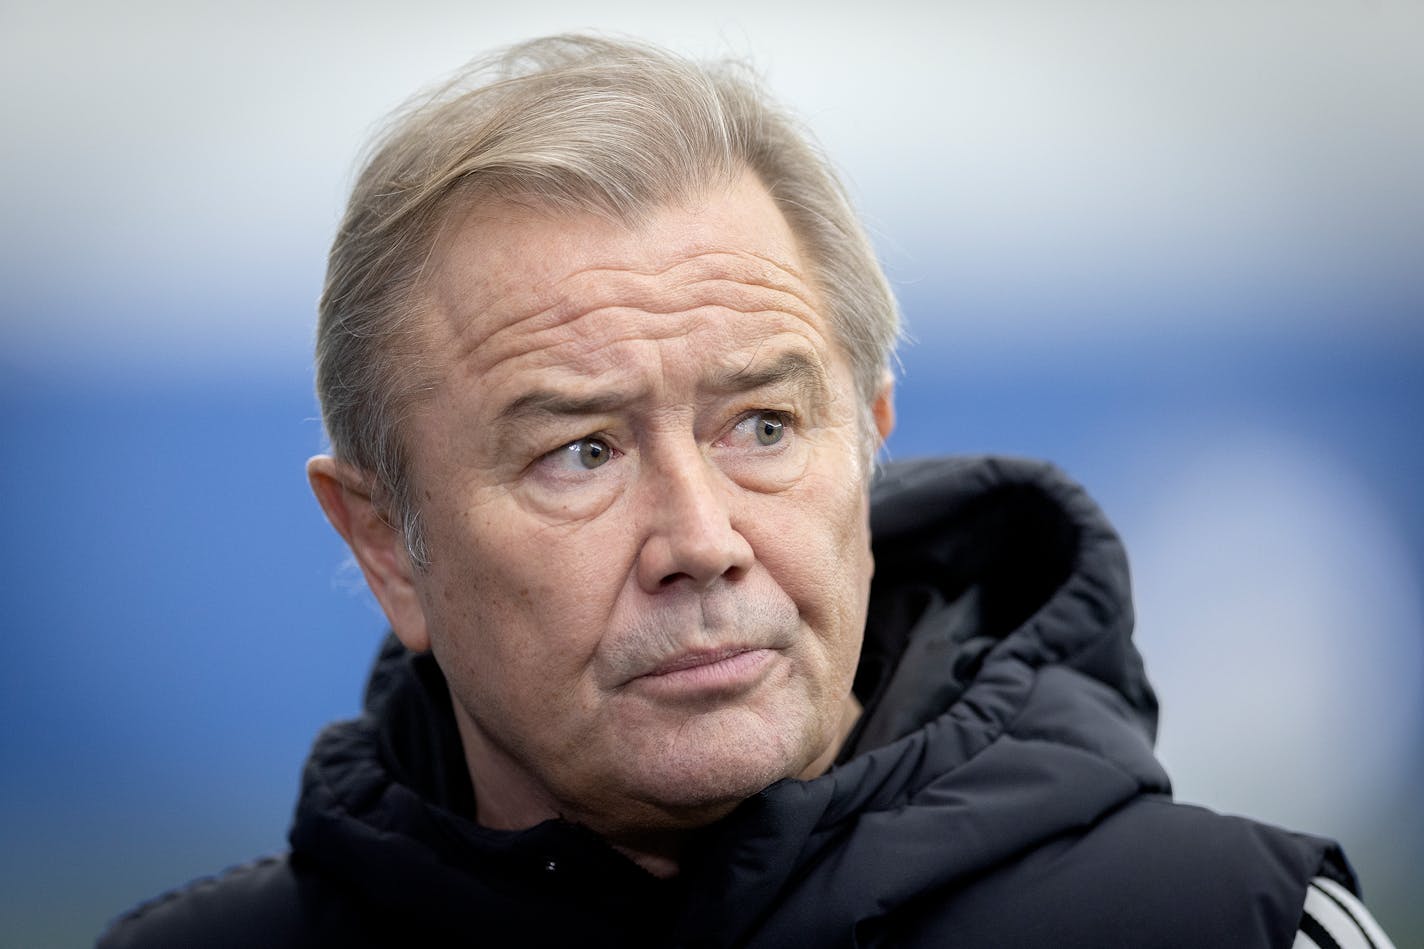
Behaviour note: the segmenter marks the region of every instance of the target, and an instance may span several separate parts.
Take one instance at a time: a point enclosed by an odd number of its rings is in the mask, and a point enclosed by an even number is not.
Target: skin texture
[[[656,873],[673,873],[679,834],[723,816],[738,802],[780,778],[823,772],[857,713],[849,690],[859,654],[871,573],[861,406],[795,238],[760,182],[747,175],[735,183],[659,211],[641,228],[488,200],[451,218],[430,260],[421,351],[439,381],[409,417],[406,435],[431,558],[427,571],[412,570],[399,537],[373,507],[365,476],[326,456],[311,460],[308,475],[329,518],[350,544],[396,633],[410,649],[432,649],[449,683],[483,825],[516,830],[556,816],[586,824]],[[871,408],[882,438],[892,419],[888,384]]]

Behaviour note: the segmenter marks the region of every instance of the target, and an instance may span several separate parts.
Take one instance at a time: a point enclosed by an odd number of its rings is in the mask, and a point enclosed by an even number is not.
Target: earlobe
[[[349,546],[373,594],[380,604],[397,637],[412,651],[423,652],[429,648],[428,632],[415,583],[415,573],[401,533],[390,524],[374,500],[369,477],[363,472],[330,456],[322,455],[309,459],[306,469],[311,487],[328,520]]]

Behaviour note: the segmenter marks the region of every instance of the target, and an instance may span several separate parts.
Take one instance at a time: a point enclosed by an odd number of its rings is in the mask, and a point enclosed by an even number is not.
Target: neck
[[[660,879],[670,879],[676,876],[680,869],[680,853],[688,831],[667,831],[659,834],[641,835],[637,839],[623,842],[609,841],[612,847],[651,875]]]

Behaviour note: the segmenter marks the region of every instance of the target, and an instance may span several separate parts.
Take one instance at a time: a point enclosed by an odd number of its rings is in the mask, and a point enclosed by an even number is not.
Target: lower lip
[[[662,673],[644,675],[633,681],[639,686],[668,697],[698,697],[738,693],[752,687],[763,677],[776,652],[770,649],[752,649],[705,663]]]

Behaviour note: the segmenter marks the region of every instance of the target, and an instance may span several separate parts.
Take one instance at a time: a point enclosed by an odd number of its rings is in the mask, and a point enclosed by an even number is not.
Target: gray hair
[[[316,383],[332,453],[367,474],[375,500],[399,530],[417,567],[429,562],[418,509],[413,499],[400,419],[434,382],[424,374],[416,324],[422,271],[443,219],[461,201],[518,196],[574,213],[596,213],[634,227],[662,207],[751,170],[768,190],[805,251],[832,329],[848,356],[860,401],[866,412],[880,387],[899,331],[898,307],[843,187],[808,135],[770,99],[747,68],[733,63],[699,64],[643,43],[570,34],[533,40],[476,60],[445,85],[408,101],[374,141],[332,246],[316,334]]]

